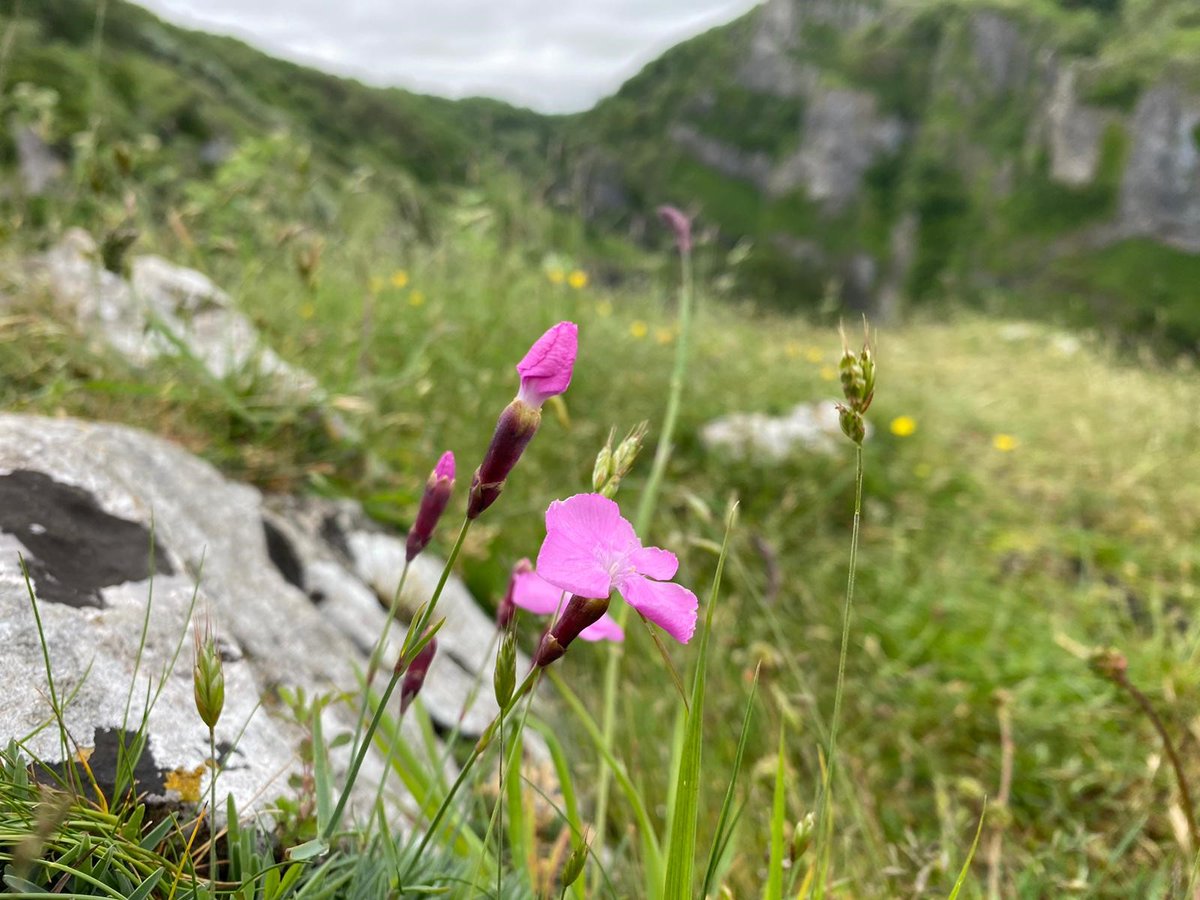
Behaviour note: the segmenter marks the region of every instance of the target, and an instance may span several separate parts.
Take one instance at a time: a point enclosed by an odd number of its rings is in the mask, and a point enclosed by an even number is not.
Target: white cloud
[[[165,18],[185,26],[234,35],[269,52],[380,85],[393,85],[453,97],[490,95],[549,113],[583,110],[615,90],[627,78],[674,43],[734,18],[756,4],[757,0],[434,0],[256,0],[139,0]]]

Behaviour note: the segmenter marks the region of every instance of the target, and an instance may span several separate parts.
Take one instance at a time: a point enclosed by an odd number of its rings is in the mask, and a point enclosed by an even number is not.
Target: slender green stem
[[[362,699],[355,721],[355,728],[350,746],[352,754],[356,752],[369,705],[370,688],[376,674],[389,631],[397,613],[404,586],[410,569],[410,561],[406,560],[393,596],[383,628],[369,656]]]
[[[541,667],[531,670],[521,685],[517,688],[509,702],[503,707],[475,745],[447,794],[439,806],[419,844],[414,859],[420,859],[449,808],[452,801],[476,762],[490,744],[492,735],[502,724],[504,719],[524,695],[531,691],[537,680]]]
[[[833,795],[834,773],[837,762],[837,741],[844,690],[845,670],[848,655],[849,637],[860,531],[862,496],[864,476],[863,450],[861,444],[856,444],[856,466],[855,501],[846,593],[843,607],[841,639],[833,711],[830,723],[828,751],[817,833],[820,849],[817,857],[820,861],[820,868],[816,886],[817,895],[822,896],[828,869],[833,823]]]
[[[215,813],[216,807],[216,781],[218,773],[218,762],[216,753],[215,730],[211,725],[209,729],[210,759],[212,769],[210,778],[209,817],[209,871],[211,888],[214,898],[216,897],[217,867],[217,837]]]
[[[471,519],[465,519],[457,539],[448,557],[435,590],[424,610],[411,624],[399,657],[387,686],[373,715],[366,733],[347,773],[347,779],[336,807],[321,836],[328,843],[337,828],[357,777],[391,696],[415,654],[414,647],[424,633],[462,547],[471,523]]]
[[[667,404],[661,432],[647,482],[639,501],[634,524],[637,533],[643,536],[654,513],[661,484],[673,447],[673,437],[681,404],[687,366],[690,335],[694,303],[691,250],[682,250],[680,254],[681,264],[681,287],[679,321],[680,330],[673,369],[669,384]],[[611,753],[615,736],[616,704],[617,691],[624,644],[614,642],[609,649],[604,671],[602,717],[601,724],[604,752]],[[596,832],[599,841],[604,842],[610,782],[608,766],[600,765],[597,785],[596,804]],[[617,624],[624,628],[629,618],[628,604],[620,604],[614,614]]]

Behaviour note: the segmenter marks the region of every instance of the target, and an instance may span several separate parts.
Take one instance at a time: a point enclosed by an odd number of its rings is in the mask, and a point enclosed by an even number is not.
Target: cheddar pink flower
[[[662,205],[657,208],[657,213],[662,221],[674,234],[678,251],[682,254],[688,253],[691,249],[692,244],[691,229],[691,220],[687,215],[677,208],[669,205]]]
[[[474,520],[498,499],[507,478],[540,426],[542,405],[546,399],[562,393],[569,386],[577,353],[578,326],[571,322],[559,322],[540,337],[517,366],[520,382],[518,394],[500,415],[491,441],[481,464],[474,473],[469,493],[467,517]]]
[[[406,549],[406,558],[409,563],[427,546],[452,494],[455,481],[455,459],[452,452],[448,451],[442,455],[428,479],[417,516],[407,538]]]
[[[678,561],[673,553],[659,548],[642,546],[631,524],[621,516],[618,504],[602,495],[593,493],[576,495],[551,504],[546,513],[547,536],[538,555],[536,571],[548,584],[583,598],[607,598],[615,590],[646,619],[656,624],[681,643],[687,643],[693,635],[697,618],[698,600],[690,590],[669,581],[677,573]]]
[[[517,574],[514,578],[512,599],[516,606],[538,615],[554,615],[566,606],[567,599],[563,590],[549,583],[531,569]],[[588,641],[612,640],[617,641],[624,641],[624,631],[606,612],[600,619],[580,632],[579,637]]]
[[[574,322],[563,321],[552,327],[537,340],[516,367],[520,380],[519,399],[532,406],[540,408],[546,399],[565,392],[571,380],[578,347],[578,327]]]

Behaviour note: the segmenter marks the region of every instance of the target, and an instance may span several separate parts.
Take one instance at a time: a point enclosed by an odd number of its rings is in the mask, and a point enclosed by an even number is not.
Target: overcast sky
[[[398,85],[418,91],[456,97],[479,95],[496,97],[546,112],[582,111],[609,94],[640,67],[680,40],[732,19],[757,4],[758,0],[139,0],[145,6],[180,25],[237,36],[273,54],[380,85]]]

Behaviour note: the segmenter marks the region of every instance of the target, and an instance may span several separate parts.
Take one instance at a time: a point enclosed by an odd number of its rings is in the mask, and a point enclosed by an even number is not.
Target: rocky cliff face
[[[598,121],[635,102],[640,131],[656,116],[663,126],[657,149],[671,159],[639,163],[628,134],[609,133],[622,152],[628,197],[654,194],[690,206],[727,234],[755,238],[759,260],[770,255],[776,281],[808,277],[813,286],[833,277],[847,300],[877,307],[980,281],[1037,280],[1056,258],[1141,238],[1186,253],[1200,252],[1200,71],[1175,61],[1125,77],[1119,55],[1107,51],[1134,24],[1074,10],[1057,20],[1038,19],[1036,14],[950,1],[922,8],[879,0],[770,0],[747,19],[700,44],[670,53],[592,115]]]

